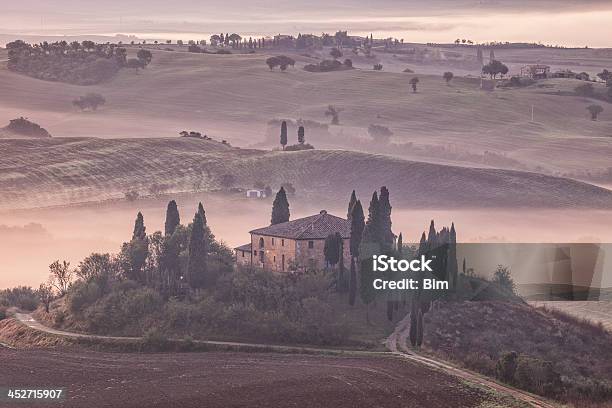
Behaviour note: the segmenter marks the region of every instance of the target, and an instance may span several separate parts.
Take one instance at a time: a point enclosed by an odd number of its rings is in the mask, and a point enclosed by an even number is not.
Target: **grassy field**
[[[377,53],[377,59],[389,68],[381,72],[371,71],[371,61],[363,57],[355,57],[356,70],[328,73],[309,73],[300,69],[304,64],[318,61],[325,53],[308,57],[296,55],[296,67],[284,72],[272,72],[263,64],[267,55],[257,54],[225,55],[194,54],[183,52],[154,51],[153,63],[140,73],[125,69],[112,81],[97,86],[85,87],[41,81],[0,69],[0,93],[7,96],[0,101],[0,124],[19,116],[27,116],[47,129],[55,136],[140,137],[169,137],[184,129],[192,129],[242,145],[266,143],[266,123],[273,118],[301,118],[328,123],[324,113],[329,103],[341,108],[340,126],[331,126],[329,141],[318,140],[319,147],[331,146],[367,150],[357,142],[368,141],[367,128],[371,123],[387,126],[394,132],[393,142],[412,142],[423,149],[388,153],[412,159],[445,162],[452,160],[448,154],[428,153],[433,147],[482,155],[486,151],[502,154],[518,162],[517,168],[543,169],[549,172],[564,172],[588,169],[599,170],[609,167],[609,158],[612,153],[612,110],[606,102],[599,121],[591,121],[585,108],[595,100],[570,95],[573,88],[582,82],[571,80],[548,80],[527,88],[486,92],[479,90],[479,79],[458,75],[448,87],[437,71],[450,69],[444,59],[412,66],[417,74],[401,73],[399,68],[410,65],[399,56]],[[581,50],[557,50],[548,58],[562,66],[574,68],[579,61],[588,61],[593,71],[612,64],[609,54],[598,55]],[[96,113],[76,112],[71,104],[72,99],[91,91],[103,93],[108,104]],[[538,58],[535,50],[499,51],[501,55],[518,65]],[[409,89],[408,80],[415,75],[420,78],[419,91],[413,94]],[[531,122],[531,106],[535,111],[535,121]],[[470,166],[470,158],[459,163]]]
[[[233,148],[218,142],[176,137],[171,139],[60,139],[36,140],[12,139],[0,141],[4,153],[0,159],[0,194],[3,198],[1,208],[37,207],[116,198],[123,198],[126,191],[135,190],[146,195],[153,185],[166,185],[168,192],[219,191],[230,187],[222,184],[223,175],[233,175],[236,181],[231,187],[250,188],[258,181],[276,188],[283,182],[291,182],[306,201],[322,200],[321,203],[344,202],[353,188],[366,197],[383,184],[392,190],[396,207],[461,208],[468,207],[610,208],[612,201],[612,192],[584,183],[532,173],[490,169],[479,169],[414,162],[386,156],[344,151],[324,151],[280,152]]]

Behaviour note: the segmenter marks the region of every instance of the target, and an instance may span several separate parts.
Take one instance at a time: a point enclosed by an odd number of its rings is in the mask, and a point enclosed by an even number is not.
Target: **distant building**
[[[266,194],[265,190],[255,189],[250,189],[246,191],[246,197],[249,198],[266,198]]]
[[[323,209],[319,214],[257,229],[250,231],[251,243],[234,248],[237,264],[257,267],[276,272],[288,272],[293,270],[318,269],[325,267],[324,246],[325,240],[329,234],[341,233],[344,244],[344,251],[343,255],[345,266],[350,264],[349,244],[350,240],[350,222],[346,219],[329,214]]]
[[[550,73],[550,66],[546,65],[538,64],[533,65],[526,65],[521,68],[521,77],[527,77],[533,79],[545,79],[549,77]]]

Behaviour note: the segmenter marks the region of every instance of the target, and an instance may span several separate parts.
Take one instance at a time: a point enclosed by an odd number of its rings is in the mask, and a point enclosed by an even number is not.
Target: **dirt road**
[[[406,346],[407,326],[408,320],[404,319],[385,343],[392,353],[383,353],[379,356],[364,352],[355,352],[346,357],[332,356],[274,355],[262,354],[255,357],[249,353],[133,354],[101,353],[59,353],[47,351],[35,351],[1,350],[0,356],[13,358],[16,366],[41,366],[43,372],[46,366],[57,367],[58,372],[96,368],[95,372],[101,376],[100,381],[119,381],[117,377],[126,378],[111,386],[105,387],[103,396],[96,399],[105,402],[113,399],[111,389],[124,396],[130,387],[136,387],[128,393],[134,396],[134,404],[123,407],[158,406],[158,401],[166,401],[155,392],[148,398],[137,395],[147,389],[142,380],[157,384],[155,391],[166,393],[164,397],[185,399],[185,408],[205,402],[207,407],[218,406],[242,406],[235,402],[243,396],[234,392],[253,385],[234,385],[229,379],[240,381],[245,372],[254,372],[251,381],[272,381],[266,385],[259,385],[261,406],[294,406],[282,398],[304,398],[308,389],[317,395],[321,376],[329,370],[341,370],[329,377],[321,391],[328,387],[328,397],[319,401],[315,397],[307,403],[296,401],[295,406],[329,406],[327,402],[337,400],[336,406],[426,407],[451,406],[448,399],[452,394],[453,407],[474,407],[485,401],[503,399],[511,407],[513,398],[539,408],[553,408],[555,406],[529,394],[500,385],[481,376],[411,352]],[[238,359],[243,355],[245,361],[256,362],[261,367],[250,365],[246,368],[239,365],[228,365],[236,370],[236,377],[227,371],[229,386],[218,383],[206,384],[204,394],[200,393],[204,376],[188,370],[206,367],[214,372],[217,368],[208,359],[213,355],[213,363],[220,355]],[[60,331],[42,325],[28,313],[15,313],[16,318],[31,328],[53,334],[74,337],[105,338],[118,339],[118,337],[97,336]],[[78,391],[74,398],[95,398],[94,382],[86,380],[76,387]],[[177,376],[186,379],[178,389],[170,380],[176,377],[173,364],[179,362],[186,372]],[[131,366],[143,368],[145,374],[152,370],[159,376],[149,379],[140,375],[133,377],[129,373]],[[25,372],[24,382],[14,382],[10,385],[36,385],[37,377],[32,378]],[[217,392],[209,393],[209,389],[220,389],[226,386],[232,388],[231,397]],[[224,342],[207,342],[222,345],[243,345],[271,348],[267,345]],[[0,384],[6,384],[17,379],[12,374],[3,380],[0,372]],[[384,379],[389,388],[382,389],[376,384]],[[98,363],[98,359],[116,362],[110,365]],[[275,351],[290,351],[291,347],[273,346],[283,348]],[[469,383],[485,386],[480,390]],[[293,387],[300,388],[301,392],[289,391]],[[72,391],[76,385],[71,383],[67,388]],[[274,385],[277,380],[281,383],[280,388]],[[313,371],[315,366],[324,372]],[[402,395],[413,395],[405,400]],[[185,397],[180,397],[179,391],[185,393]],[[256,401],[249,406],[259,406]],[[295,384],[289,380],[295,377]],[[286,371],[276,379],[276,375]],[[81,397],[80,391],[87,393]],[[38,358],[40,352],[44,358]]]
[[[484,386],[503,394],[509,395],[534,407],[541,408],[554,408],[555,405],[539,397],[526,392],[505,386],[476,373],[453,366],[441,361],[424,356],[417,353],[412,350],[407,346],[408,342],[410,319],[409,314],[396,326],[396,330],[392,334],[386,341],[387,348],[397,355],[399,355],[412,362],[417,362],[424,365],[441,370],[448,374],[454,375],[467,381]]]

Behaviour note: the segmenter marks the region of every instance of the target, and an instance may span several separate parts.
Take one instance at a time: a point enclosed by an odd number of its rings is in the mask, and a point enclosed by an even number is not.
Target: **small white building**
[[[256,189],[250,189],[246,191],[246,197],[249,198],[266,198],[266,194],[264,190]]]

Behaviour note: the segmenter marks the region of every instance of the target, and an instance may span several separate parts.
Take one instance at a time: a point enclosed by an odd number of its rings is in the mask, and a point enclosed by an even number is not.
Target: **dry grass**
[[[343,108],[340,127],[334,127],[333,134],[343,133],[352,137],[365,137],[367,127],[374,123],[388,126],[395,134],[394,141],[450,147],[481,154],[486,150],[505,154],[528,168],[542,167],[552,171],[594,170],[609,167],[612,144],[608,137],[612,130],[612,109],[606,108],[599,121],[590,121],[585,108],[593,102],[583,97],[563,96],[581,82],[570,80],[550,80],[532,87],[483,93],[476,78],[462,78],[459,73],[450,86],[446,85],[437,71],[449,67],[419,66],[416,74],[420,79],[418,94],[410,93],[408,84],[411,74],[390,71],[374,72],[369,68],[321,74],[307,73],[300,67],[317,59],[295,55],[297,66],[283,73],[270,71],[263,62],[268,55],[216,55],[155,51],[152,64],[140,73],[123,72],[110,82],[92,87],[83,87],[40,81],[0,69],[0,94],[7,96],[0,102],[0,124],[21,115],[30,117],[57,136],[142,137],[168,137],[186,129],[199,130],[210,135],[244,145],[263,141],[266,124],[272,118],[301,118],[326,122],[324,112],[329,103]],[[87,91],[101,93],[109,101],[101,111],[94,113],[75,112],[70,102]],[[566,57],[561,50],[550,56],[551,61],[567,65],[584,59],[598,66],[612,60],[568,49]],[[531,50],[508,52],[505,61],[519,63],[536,58]],[[407,65],[399,59],[383,53],[379,56],[386,67]],[[535,106],[535,123],[530,123],[531,105]],[[419,159],[408,151],[401,153],[404,158]],[[344,142],[344,148],[354,148],[354,143]],[[440,158],[431,157],[427,159],[440,162]]]
[[[451,208],[472,207],[609,208],[612,203],[612,192],[580,182],[525,172],[447,166],[417,162],[357,152],[315,150],[298,152],[274,152],[232,148],[220,143],[179,137],[168,139],[96,139],[2,140],[0,144],[4,153],[0,159],[0,194],[3,208],[23,208],[122,198],[127,190],[137,190],[146,195],[152,184],[168,185],[168,192],[192,192],[196,183],[202,191],[218,191],[222,189],[221,177],[230,173],[236,180],[235,187],[249,188],[259,181],[276,187],[285,182],[292,182],[303,197],[331,202],[346,199],[353,188],[366,195],[381,185],[387,185],[394,195],[394,205],[401,207],[426,207]]]

